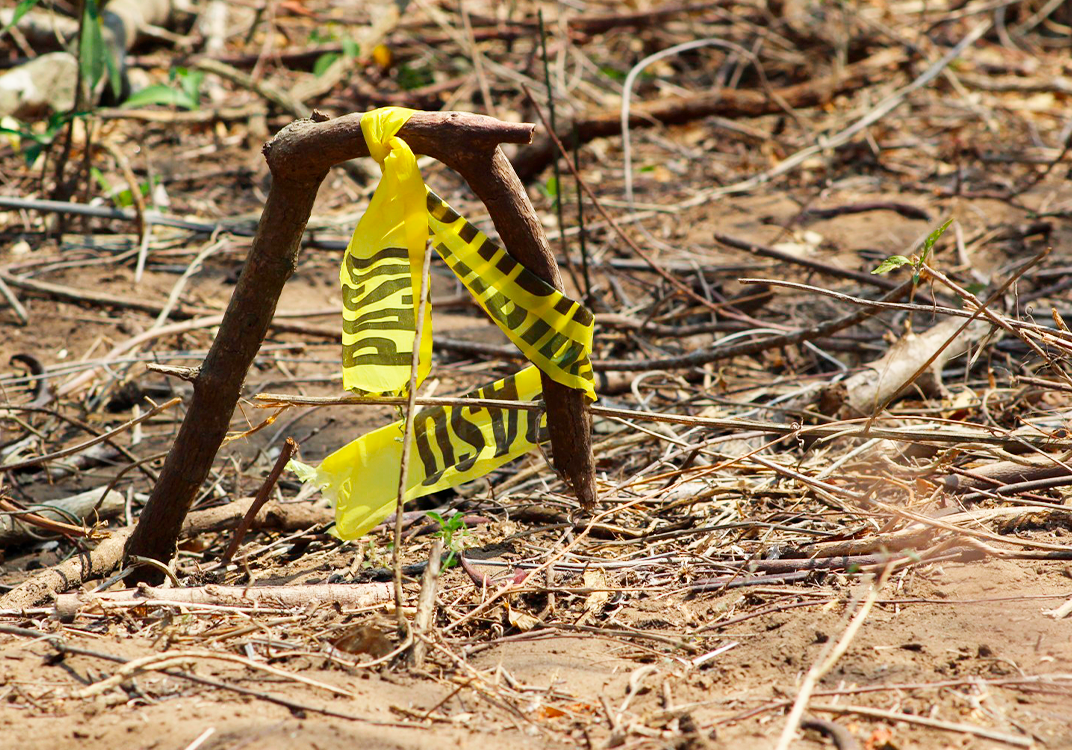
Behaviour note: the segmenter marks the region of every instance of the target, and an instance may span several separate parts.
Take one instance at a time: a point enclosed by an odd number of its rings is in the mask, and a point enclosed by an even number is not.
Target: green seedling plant
[[[918,256],[908,257],[901,255],[892,255],[881,262],[871,273],[879,275],[885,274],[895,269],[905,266],[911,266],[913,270],[913,283],[918,285],[922,271],[934,246],[937,241],[951,224],[954,219],[949,219],[929,235],[924,242],[921,251]]]
[[[109,49],[103,34],[103,20],[100,13],[100,3],[96,0],[85,0],[80,30],[79,52],[79,64],[83,79],[88,89],[92,91],[107,71],[113,94],[118,98],[122,87],[121,76],[116,53]]]
[[[39,0],[21,0],[16,6],[12,17],[9,23],[2,29],[0,29],[0,38],[2,38],[11,28],[17,24],[20,19],[36,5],[38,4]]]
[[[360,45],[352,39],[344,38],[340,41],[341,47],[341,53],[337,52],[327,52],[319,56],[315,62],[312,71],[315,76],[322,76],[335,62],[341,58],[345,58],[351,60],[356,60],[360,53]]]
[[[433,84],[435,81],[433,69],[427,65],[420,65],[420,66],[403,63],[397,67],[396,77],[399,87],[406,91],[412,91]]]
[[[372,569],[390,566],[390,544],[383,550],[376,544],[375,540],[369,539],[365,554],[365,560],[362,566],[367,569]]]
[[[51,115],[41,128],[40,124],[35,128],[32,124],[22,123],[12,124],[12,118],[8,118],[9,125],[0,125],[0,132],[17,136],[19,144],[18,148],[21,152],[28,167],[32,167],[42,153],[51,147],[67,125],[74,119],[87,117],[91,112],[85,111],[56,113]]]
[[[537,183],[537,187],[544,197],[551,201],[553,207],[557,208],[559,197],[559,181],[555,176],[550,176],[545,184],[541,184]]]
[[[108,47],[103,34],[103,25],[99,0],[85,0],[80,21],[77,55],[81,80],[85,90],[92,91],[106,72],[112,89],[117,96],[122,86],[119,67],[116,57]],[[36,128],[23,124],[13,127],[9,124],[0,126],[0,133],[8,133],[18,137],[23,156],[29,166],[34,165],[40,155],[53,147],[59,135],[77,119],[84,119],[93,112],[81,106],[81,86],[78,99],[72,111],[52,114],[44,124],[43,129],[39,123]],[[0,32],[0,38],[27,13],[37,5],[40,0],[21,0],[16,6],[12,19]],[[28,146],[22,147],[23,142],[30,142]]]
[[[186,68],[178,67],[169,71],[169,83],[151,85],[134,93],[123,103],[122,108],[138,108],[153,105],[161,105],[188,110],[198,110],[201,105],[201,87],[205,74],[201,71],[191,71]]]
[[[463,513],[455,513],[448,521],[440,514],[434,511],[428,511],[427,515],[439,524],[440,530],[434,534],[443,540],[445,547],[450,551],[442,566],[445,571],[457,563],[457,558],[465,548],[463,538],[469,535],[469,531],[465,525]]]
[[[78,47],[78,57],[83,80],[92,89],[107,69],[113,90],[118,95],[121,82],[119,68],[114,55],[109,54],[103,35],[103,22],[100,14],[101,4],[98,0],[85,0],[82,14]],[[1,38],[40,2],[38,0],[20,0],[15,7],[11,20],[0,31]]]
[[[113,186],[99,169],[91,166],[90,173],[94,180],[108,198],[112,199],[116,206],[120,208],[127,208],[134,205],[133,194],[129,187],[121,187]],[[145,197],[149,195],[152,186],[148,180],[138,184],[138,191]]]

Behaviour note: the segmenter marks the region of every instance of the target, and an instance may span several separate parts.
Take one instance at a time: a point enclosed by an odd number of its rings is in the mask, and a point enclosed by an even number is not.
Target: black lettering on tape
[[[590,310],[578,303],[575,306],[575,310],[573,314],[573,319],[579,324],[585,327],[591,327],[594,323],[594,315]]]
[[[459,454],[455,468],[460,474],[469,471],[475,464],[485,446],[484,436],[478,426],[464,418],[464,412],[467,408],[475,417],[478,412],[484,410],[480,407],[456,407],[450,410],[450,427],[452,436],[473,448],[473,452],[461,456],[461,446],[457,445]]]
[[[535,445],[549,440],[549,433],[546,426],[546,418],[543,412],[536,412],[526,411],[524,417],[525,439],[530,443]]]
[[[558,363],[561,368],[570,372],[574,372],[578,364],[586,355],[583,346],[578,342],[570,340],[568,348],[559,357]]]
[[[360,275],[384,261],[405,261],[405,267],[408,271],[409,265],[408,249],[399,247],[384,247],[372,255],[366,258],[360,258],[347,251],[344,260],[344,266],[350,276]]]
[[[426,477],[422,483],[430,486],[441,476],[446,467],[452,466],[455,462],[453,449],[447,429],[445,407],[437,406],[420,410],[414,417],[414,443],[423,466]],[[437,457],[432,446],[433,438],[440,451],[440,457]]]
[[[543,319],[536,318],[528,328],[520,334],[522,340],[535,347],[537,343],[545,334],[551,330],[550,326]]]
[[[482,235],[482,241],[477,251],[478,256],[487,262],[491,262],[499,252],[505,255],[504,249],[485,235]]]
[[[535,296],[542,297],[552,296],[560,293],[530,271],[523,269],[512,281],[525,291]]]
[[[518,435],[518,410],[491,408],[489,412],[496,449],[494,457],[500,457],[509,453]],[[477,397],[481,398],[499,400],[518,400],[519,396],[515,375],[503,379],[479,389]]]
[[[347,334],[358,334],[365,330],[395,330],[407,332],[413,332],[415,328],[415,316],[412,304],[412,295],[404,295],[401,300],[402,308],[386,308],[365,313],[352,320],[344,318],[343,323],[343,332]]]
[[[528,312],[519,306],[506,296],[498,292],[494,292],[483,301],[488,312],[493,318],[512,330],[518,330],[528,316]]]
[[[464,221],[462,225],[456,230],[456,233],[462,241],[467,244],[472,243],[477,236],[482,236],[482,233],[473,225],[469,221]]]
[[[360,290],[343,285],[343,303],[346,310],[353,312],[358,312],[365,306],[384,299],[403,290],[410,290],[412,286],[410,277],[387,279],[363,296],[357,297],[365,291],[363,286]]]
[[[435,193],[429,190],[427,197],[427,205],[429,213],[437,220],[445,224],[452,224],[460,218],[460,215],[455,211]]]
[[[412,351],[399,352],[395,339],[381,337],[365,337],[357,342],[343,345],[343,369],[367,365],[400,366],[411,367]],[[365,352],[366,349],[372,349],[372,352]]]
[[[567,337],[561,333],[555,331],[554,335],[539,348],[539,353],[549,360],[555,360],[560,350],[564,348],[569,341]]]

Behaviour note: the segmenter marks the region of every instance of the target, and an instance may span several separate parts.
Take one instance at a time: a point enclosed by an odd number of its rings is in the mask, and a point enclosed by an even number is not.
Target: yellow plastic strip
[[[430,229],[436,249],[489,316],[535,366],[476,390],[471,397],[513,400],[535,400],[541,395],[541,371],[557,382],[583,391],[590,400],[596,399],[591,361],[593,314],[541,280],[424,186],[412,149],[396,135],[414,111],[386,107],[363,115],[361,125],[371,156],[381,165],[382,177],[346,251],[339,278],[343,289],[343,380],[345,389],[368,394],[403,394],[410,376],[424,256]],[[413,444],[405,499],[411,499],[478,478],[531,449],[546,438],[546,420],[536,412],[470,406],[425,408],[415,415]],[[355,538],[369,531],[396,507],[403,422],[398,422],[363,436],[325,458],[317,469],[293,464],[304,480],[316,482],[336,504],[337,532],[344,538]],[[418,362],[418,383],[430,370],[432,341],[430,308],[428,304]]]
[[[577,302],[568,298],[521,265],[503,248],[480,231],[429,189],[427,193],[428,223],[436,250],[486,313],[531,362],[558,383],[583,391],[590,400],[596,400],[593,371],[589,356],[592,349],[594,319],[590,311]]]
[[[545,417],[542,412],[477,406],[441,406],[421,409],[415,415],[405,499],[410,500],[478,478],[527,452],[548,438]],[[371,530],[396,508],[404,424],[401,420],[367,434],[329,455],[315,469],[293,462],[291,466],[303,480],[314,482],[335,505],[337,534],[344,539],[358,538]],[[465,398],[534,401],[541,397],[541,382],[538,368],[531,367],[466,394]]]
[[[397,395],[405,392],[410,376],[420,284],[428,234],[425,187],[411,148],[395,135],[414,112],[403,108],[384,108],[362,116],[361,126],[372,157],[381,165],[382,176],[367,210],[362,217],[347,248],[340,273],[343,296],[343,384],[346,389],[367,394]],[[422,382],[430,369],[432,340],[430,304],[426,308],[417,382]]]

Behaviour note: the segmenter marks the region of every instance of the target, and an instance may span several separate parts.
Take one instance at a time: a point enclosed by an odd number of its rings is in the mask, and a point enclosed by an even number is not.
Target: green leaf
[[[92,166],[89,171],[91,176],[101,189],[106,192],[110,191],[112,188],[111,184],[107,181],[100,169]]]
[[[96,0],[85,0],[82,19],[81,38],[79,48],[79,63],[83,78],[91,90],[97,83],[105,71],[107,51],[104,44],[102,32],[102,22]]]
[[[397,68],[397,78],[399,86],[404,90],[409,91],[434,83],[434,75],[430,67],[415,67],[403,64]]]
[[[82,110],[75,112],[60,112],[52,114],[48,120],[46,128],[45,136],[50,143],[72,120],[80,118],[84,119],[91,114],[91,110]]]
[[[26,164],[31,167],[35,164],[38,158],[43,152],[45,148],[45,145],[40,143],[35,143],[24,150],[23,154]]]
[[[104,61],[108,74],[110,87],[115,98],[117,99],[121,96],[122,90],[122,81],[121,72],[117,61],[117,57],[108,45],[103,45],[103,51]]]
[[[316,468],[301,462],[295,459],[291,459],[286,466],[287,470],[295,474],[301,483],[308,483],[317,481],[317,472]]]
[[[83,117],[88,113],[84,112],[72,112],[54,113],[49,117],[44,133],[38,133],[28,128],[23,129],[0,126],[0,133],[9,133],[19,136],[21,140],[33,142],[28,146],[20,144],[21,153],[27,165],[32,166],[43,151],[51,145],[57,135],[67,123],[77,117]]]
[[[205,76],[203,71],[188,71],[179,76],[180,85],[182,90],[193,104],[192,109],[198,109],[201,102],[201,86]]]
[[[893,255],[882,261],[871,273],[880,275],[905,265],[911,265],[912,261],[907,257],[900,255]]]
[[[342,54],[348,58],[355,59],[360,55],[360,45],[355,40],[348,38],[344,38],[341,42]]]
[[[12,141],[12,147],[26,159],[28,166],[32,166],[34,160],[42,147],[40,143],[40,137],[31,131],[0,125],[0,134],[8,134],[16,137]],[[32,160],[28,155],[32,149],[35,150]]]
[[[951,224],[954,219],[951,218],[928,236],[923,245],[923,249],[920,258],[920,265],[926,262],[929,254],[937,241]]]
[[[340,53],[328,52],[319,56],[315,62],[313,68],[313,74],[318,77],[323,75],[330,67],[334,62],[340,58]]]
[[[27,138],[37,141],[41,141],[41,136],[38,135],[29,130],[25,130],[18,128],[13,128],[1,125],[0,126],[0,133],[5,133],[12,134],[24,139]]]
[[[11,21],[2,29],[0,29],[0,39],[30,10],[40,1],[38,0],[20,0],[14,11]]]
[[[122,108],[139,108],[154,105],[161,105],[192,110],[199,108],[199,102],[191,98],[185,90],[177,90],[167,85],[161,84],[155,84],[135,92],[122,104]]]

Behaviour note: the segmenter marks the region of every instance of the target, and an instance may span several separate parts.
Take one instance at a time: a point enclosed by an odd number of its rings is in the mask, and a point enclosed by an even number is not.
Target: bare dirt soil
[[[305,102],[335,116],[384,104],[490,112],[506,120],[539,121],[520,81],[548,108],[535,11],[544,10],[558,121],[578,123],[581,175],[634,244],[689,291],[656,274],[587,201],[579,217],[574,179],[525,158],[544,144],[509,149],[564,268],[566,292],[595,311],[599,406],[685,416],[684,424],[597,416],[594,425],[599,503],[586,514],[538,452],[472,483],[407,505],[405,613],[412,616],[431,541],[437,533],[466,558],[441,574],[425,664],[379,659],[399,646],[393,600],[361,606],[182,605],[160,601],[113,607],[87,601],[62,618],[51,599],[7,607],[22,583],[135,523],[189,404],[192,385],[145,365],[196,366],[204,357],[245,260],[270,181],[259,147],[295,114],[234,76],[206,75],[200,120],[169,108],[98,108],[76,121],[64,192],[54,179],[60,140],[43,168],[6,142],[0,146],[0,197],[117,206],[128,169],[151,190],[146,211],[216,225],[217,233],[154,225],[139,279],[139,237],[132,221],[0,207],[0,269],[28,318],[0,302],[0,493],[5,515],[112,483],[127,502],[87,540],[70,531],[0,545],[0,747],[15,750],[313,748],[775,748],[810,671],[845,637],[845,649],[814,684],[794,747],[909,748],[1072,747],[1072,616],[1070,456],[1072,291],[1068,18],[1046,3],[904,5],[704,2],[684,10],[644,3],[470,4],[417,2],[358,56],[330,91]],[[399,417],[394,407],[293,407],[249,435],[269,414],[251,399],[259,392],[341,396],[338,271],[343,248],[375,185],[335,169],[320,188],[305,246],[230,424],[233,429],[193,510],[223,509],[258,492],[288,436],[311,464],[361,434]],[[385,524],[360,541],[330,535],[331,508],[286,473],[273,491],[271,506],[313,519],[296,527],[267,523],[248,533],[233,564],[220,564],[238,519],[182,539],[172,567],[177,587],[372,586],[391,580],[391,531]],[[367,8],[314,1],[235,4],[223,52],[204,53],[205,31],[187,21],[128,55],[129,66],[153,83],[210,55],[285,91],[326,72],[314,62],[373,24]],[[911,387],[878,412],[870,434],[837,390],[901,340],[951,318],[933,306],[968,310],[1013,279],[987,306],[1010,330],[989,326],[941,369],[939,385]],[[509,350],[475,355],[458,342],[508,346],[447,270],[433,262],[435,368],[421,395],[454,395],[518,369],[522,356]],[[845,328],[720,358],[719,348],[805,329],[843,317],[913,275],[909,267],[881,277],[869,273],[891,254],[919,260],[920,242],[947,219],[955,220],[927,261],[961,291],[925,271],[909,308],[889,309]],[[650,53],[709,36],[754,51],[762,78],[744,55],[714,44],[656,61],[635,81],[632,156],[635,207],[625,199],[621,128],[595,133],[593,122],[613,121],[627,72]],[[967,498],[962,483],[998,463],[1030,458],[1055,471],[1052,484]],[[174,395],[181,404],[117,435],[115,449],[79,464],[74,455],[7,470],[119,426]],[[422,161],[424,179],[473,222],[494,233],[485,209],[452,171]],[[892,95],[900,104],[850,138],[780,168],[872,114]],[[905,90],[983,22],[991,24],[927,85]],[[36,41],[0,39],[10,68]],[[114,571],[69,581],[69,591],[97,589]],[[562,196],[566,242],[560,244],[554,196]],[[709,359],[682,365],[665,359],[706,351]],[[447,531],[426,511],[462,516]],[[628,371],[599,364],[651,360]],[[692,96],[720,94],[700,112]]]

